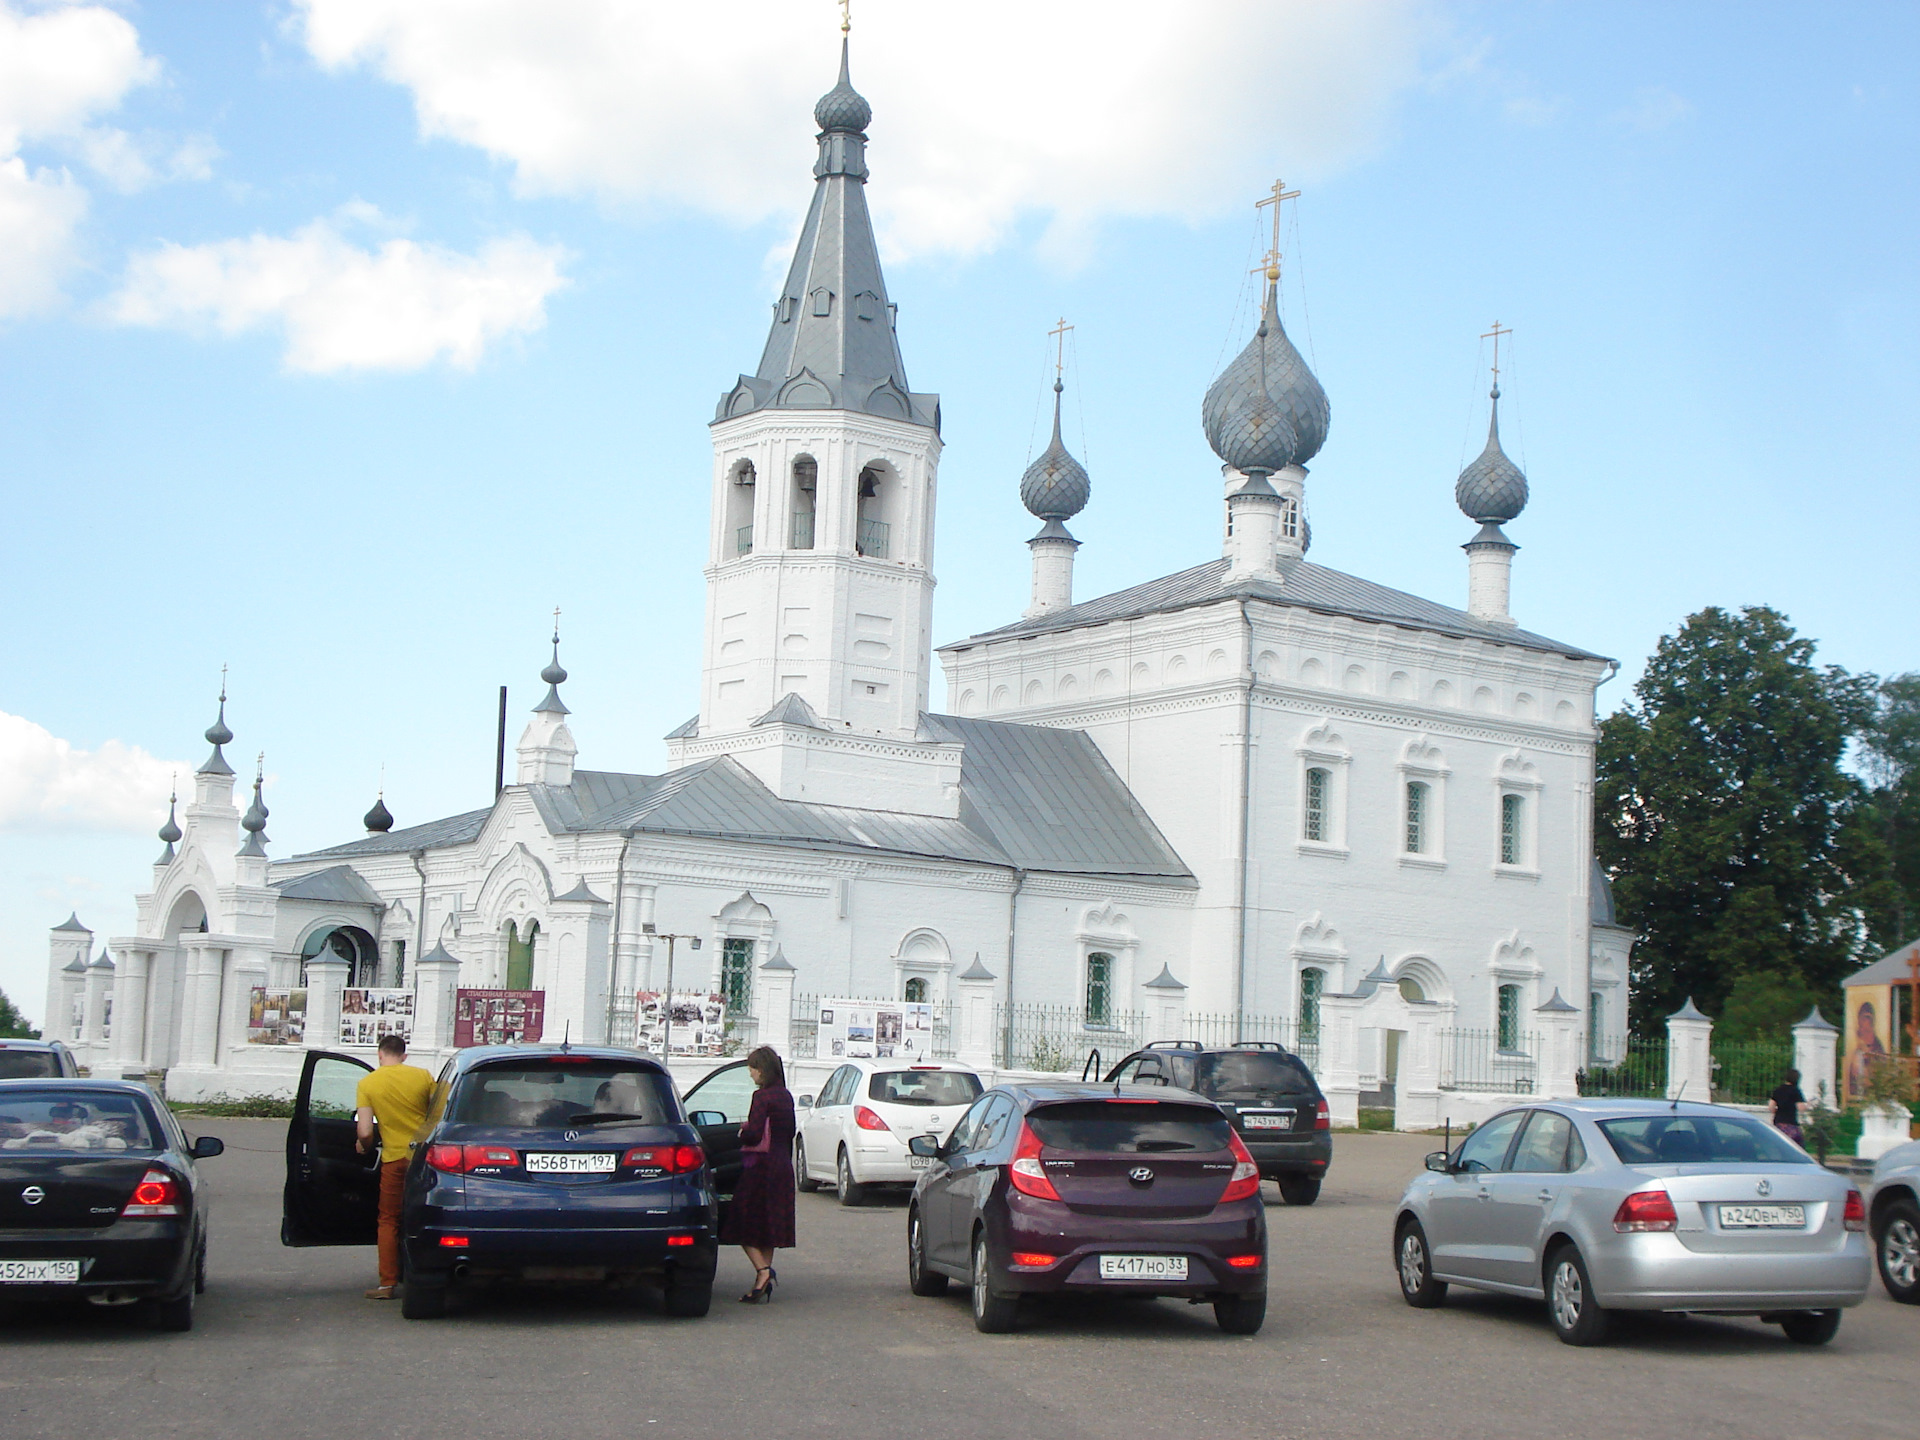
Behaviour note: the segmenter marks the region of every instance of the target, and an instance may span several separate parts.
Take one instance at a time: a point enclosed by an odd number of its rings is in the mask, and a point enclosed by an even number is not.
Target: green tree
[[[1859,737],[1861,765],[1866,792],[1859,808],[1859,823],[1873,834],[1886,851],[1887,887],[1883,900],[1868,911],[1876,943],[1881,950],[1893,949],[1920,931],[1920,673],[1908,672],[1880,683],[1870,715]]]
[[[0,990],[0,1038],[40,1038],[41,1032],[29,1026],[26,1019],[4,992]]]
[[[1861,730],[1872,710],[1874,680],[1813,664],[1814,645],[1770,607],[1747,607],[1734,614],[1714,606],[1687,618],[1677,634],[1663,638],[1628,704],[1602,723],[1597,757],[1596,850],[1612,877],[1621,916],[1643,936],[1635,950],[1636,1026],[1647,1026],[1691,997],[1710,1014],[1720,1014],[1743,976],[1743,1009],[1756,1023],[1798,989],[1826,995],[1873,949],[1863,909],[1863,885],[1884,871],[1884,850],[1870,828],[1852,823],[1865,790],[1841,765],[1850,736]]]

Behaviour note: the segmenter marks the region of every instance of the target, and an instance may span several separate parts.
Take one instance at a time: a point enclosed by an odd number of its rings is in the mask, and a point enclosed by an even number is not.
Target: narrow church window
[[[1283,500],[1281,515],[1281,534],[1288,539],[1298,539],[1298,529],[1299,511],[1298,502],[1289,497]]]
[[[812,456],[802,455],[794,460],[792,468],[793,480],[790,548],[797,550],[810,550],[815,548],[815,531],[818,477],[817,463]]]
[[[1112,973],[1114,960],[1110,954],[1096,952],[1088,955],[1086,964],[1085,1023],[1089,1026],[1106,1026],[1111,1024]]]
[[[1421,854],[1425,852],[1426,817],[1429,787],[1425,782],[1409,782],[1406,788],[1406,851],[1410,854]]]
[[[873,321],[877,314],[878,297],[872,291],[863,291],[855,296],[856,315],[861,321]]]
[[[1588,1055],[1591,1063],[1600,1063],[1606,1053],[1604,1029],[1603,995],[1598,991],[1589,991],[1589,1034]]]
[[[1498,1023],[1497,1046],[1500,1051],[1509,1052],[1519,1051],[1520,987],[1514,983],[1499,986],[1497,993],[1497,1019]]]
[[[532,988],[535,941],[539,928],[538,920],[529,920],[523,939],[511,919],[506,926],[507,947],[505,971],[505,989],[527,990]]]
[[[406,975],[406,958],[407,950],[406,941],[403,939],[394,941],[393,957],[394,965],[393,986],[398,987],[404,986]]]
[[[1505,794],[1501,801],[1500,864],[1515,866],[1523,864],[1523,842],[1522,831],[1523,797],[1515,794]]]
[[[1303,838],[1312,842],[1326,842],[1329,832],[1328,800],[1329,782],[1329,771],[1316,767],[1306,770],[1306,777]]]
[[[929,982],[923,977],[913,977],[904,982],[903,999],[909,1003],[927,1003],[929,998]]]
[[[811,292],[812,306],[812,314],[817,317],[825,317],[830,315],[833,297],[832,291],[824,287],[820,287]]]
[[[751,1015],[753,940],[741,938],[731,938],[723,941],[720,983],[722,995],[730,1015]]]
[[[1298,1038],[1302,1045],[1317,1041],[1320,1027],[1320,1002],[1326,976],[1326,971],[1312,967],[1301,970],[1299,987]]]

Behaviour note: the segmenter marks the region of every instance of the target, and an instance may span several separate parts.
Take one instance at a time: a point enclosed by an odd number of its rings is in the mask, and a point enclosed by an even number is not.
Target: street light
[[[667,939],[669,946],[663,1017],[662,1058],[663,1063],[670,1058],[670,1039],[673,1009],[673,985],[675,946],[675,940],[684,939],[689,940],[691,949],[697,951],[702,948],[702,937],[695,935],[660,934],[653,922],[643,922],[641,929],[643,934],[651,937]]]

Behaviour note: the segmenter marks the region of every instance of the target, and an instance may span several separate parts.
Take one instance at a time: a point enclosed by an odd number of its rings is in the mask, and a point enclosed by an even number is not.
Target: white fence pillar
[[[977,1068],[989,1068],[994,1065],[997,1047],[994,1029],[994,995],[997,976],[985,968],[977,952],[971,966],[956,977],[956,1011],[953,1024],[955,1057],[960,1063]]]
[[[1794,1047],[1794,1068],[1800,1072],[1800,1089],[1810,1102],[1821,1101],[1831,1108],[1838,1109],[1837,1060],[1838,1028],[1824,1019],[1816,1005],[1803,1020],[1792,1027]]]
[[[1360,1021],[1363,1001],[1354,997],[1322,995],[1320,1001],[1321,1087],[1328,1104],[1332,1123],[1336,1126],[1357,1127],[1360,1089]]]
[[[792,1011],[796,973],[795,967],[785,958],[783,948],[776,947],[772,957],[761,965],[756,1006],[758,1013],[758,1043],[770,1047],[786,1061],[791,1060]]]
[[[1399,1072],[1396,1082],[1395,1129],[1414,1130],[1431,1128],[1442,1122],[1440,1080],[1440,1034],[1450,1012],[1437,1005],[1411,1006],[1399,1059]]]
[[[1710,1044],[1713,1022],[1695,1007],[1690,997],[1683,1007],[1668,1018],[1668,1074],[1666,1099],[1678,1098],[1705,1103],[1711,1101],[1711,1065]]]
[[[339,1046],[342,993],[350,968],[349,963],[329,949],[323,949],[307,963],[308,1006],[304,1040],[309,1049],[333,1049]]]
[[[1544,1099],[1578,1098],[1577,1075],[1582,1065],[1580,1050],[1580,1012],[1563,998],[1556,986],[1550,999],[1536,1009],[1536,1026],[1541,1050],[1537,1079],[1537,1093]]]
[[[1172,976],[1169,967],[1163,962],[1162,971],[1143,987],[1147,994],[1146,1003],[1148,1034],[1142,1037],[1145,1042],[1160,1041],[1176,1041],[1186,1039],[1187,986]]]
[[[437,945],[412,966],[416,991],[414,1025],[410,1049],[414,1052],[447,1050],[452,1047],[454,1006],[461,962],[446,951],[443,945]]]
[[[122,947],[116,972],[114,987],[114,1021],[111,1048],[112,1064],[122,1073],[135,1072],[144,1077],[145,1069],[146,996],[151,954],[148,950]]]

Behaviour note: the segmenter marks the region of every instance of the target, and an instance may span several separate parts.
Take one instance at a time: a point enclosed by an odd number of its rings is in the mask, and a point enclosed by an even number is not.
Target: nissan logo
[[[24,1188],[21,1192],[21,1199],[28,1205],[39,1205],[46,1197],[46,1191],[37,1185]]]
[[[1768,1179],[1763,1178],[1759,1180],[1756,1189],[1757,1196],[1766,1197],[1771,1194],[1772,1186]]]
[[[1143,1185],[1151,1183],[1154,1178],[1154,1171],[1148,1166],[1138,1166],[1131,1169],[1128,1173],[1128,1177],[1132,1183]]]

